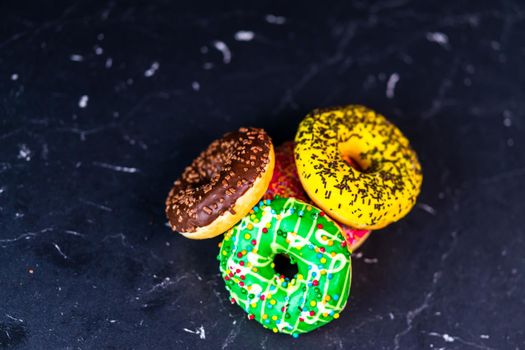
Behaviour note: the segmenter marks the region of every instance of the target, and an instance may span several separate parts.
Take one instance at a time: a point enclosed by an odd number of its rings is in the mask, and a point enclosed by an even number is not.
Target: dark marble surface
[[[349,2],[290,5],[241,5],[223,10],[212,4],[160,2],[86,1],[73,2],[1,2],[0,13],[0,348],[57,349],[290,349],[525,349],[524,232],[525,160],[525,6],[517,1],[458,1],[427,3],[412,1]],[[273,334],[247,319],[239,307],[229,304],[216,259],[218,238],[201,242],[188,240],[169,232],[162,207],[171,182],[204,146],[223,133],[245,124],[266,128],[277,143],[293,137],[297,123],[312,107],[363,103],[387,115],[409,136],[423,163],[425,178],[419,204],[406,219],[372,236],[355,257],[351,301],[339,320],[298,339]]]

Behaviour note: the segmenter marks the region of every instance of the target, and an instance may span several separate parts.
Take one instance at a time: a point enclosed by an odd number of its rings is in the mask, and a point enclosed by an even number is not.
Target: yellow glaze
[[[299,126],[296,136],[295,158],[299,177],[304,188],[312,200],[336,220],[355,228],[373,230],[382,228],[406,215],[414,205],[422,183],[422,171],[415,152],[410,146],[407,138],[383,116],[363,106],[351,105],[347,106],[315,110],[306,116]],[[361,170],[349,165],[345,158],[351,162],[357,163]]]

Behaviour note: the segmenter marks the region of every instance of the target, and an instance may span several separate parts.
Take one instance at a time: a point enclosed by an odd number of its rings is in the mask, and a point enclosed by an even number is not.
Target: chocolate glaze
[[[223,138],[213,141],[184,171],[180,178],[175,181],[166,201],[166,214],[173,230],[181,232],[195,232],[197,228],[207,226],[228,210],[234,215],[233,209],[237,200],[252,187],[255,181],[267,167],[272,143],[270,138],[263,129],[251,128],[241,128],[237,131],[225,134]]]

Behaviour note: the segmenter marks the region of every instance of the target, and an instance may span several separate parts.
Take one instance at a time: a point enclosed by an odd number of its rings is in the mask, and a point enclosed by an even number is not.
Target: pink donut
[[[275,165],[273,175],[269,186],[264,196],[264,199],[272,199],[277,196],[285,198],[295,198],[314,205],[303,188],[298,176],[294,158],[294,141],[287,141],[275,149]],[[368,237],[372,231],[355,229],[343,224],[338,223],[345,234],[348,250],[351,252],[355,251]]]

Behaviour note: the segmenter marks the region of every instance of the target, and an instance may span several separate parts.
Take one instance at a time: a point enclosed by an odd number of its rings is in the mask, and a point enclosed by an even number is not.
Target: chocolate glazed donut
[[[176,180],[166,200],[166,212],[171,228],[189,238],[196,239],[212,238],[226,231],[244,217],[261,198],[265,192],[272,177],[274,165],[274,153],[271,139],[263,129],[251,128],[241,128],[237,131],[228,133],[220,139],[213,141],[184,171],[180,178]]]

